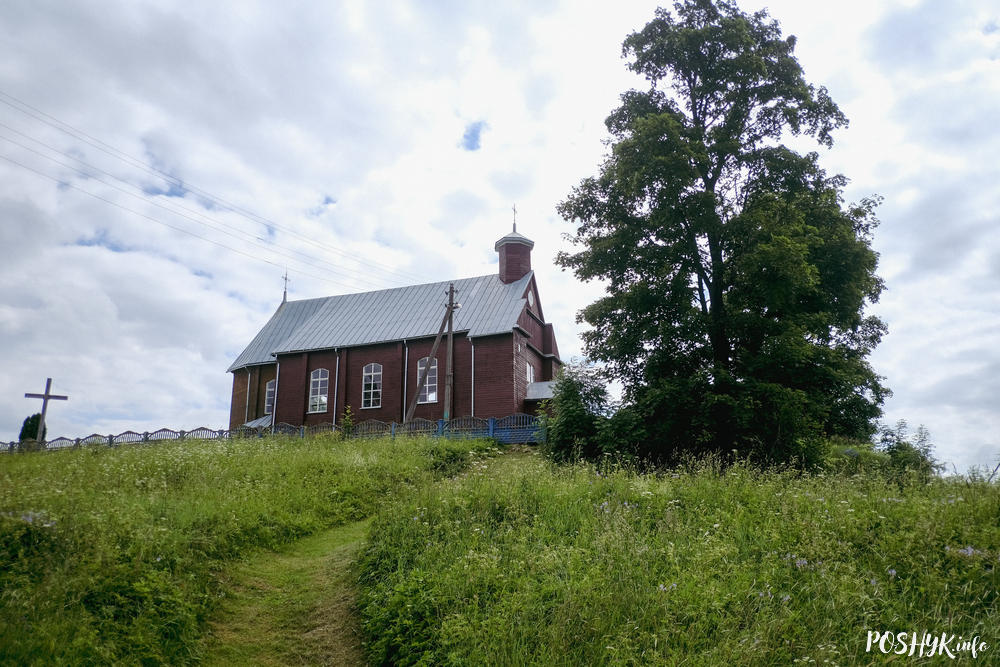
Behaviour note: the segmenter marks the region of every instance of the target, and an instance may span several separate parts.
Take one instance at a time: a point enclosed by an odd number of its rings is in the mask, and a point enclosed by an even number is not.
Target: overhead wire
[[[146,203],[241,241],[254,245],[302,264],[321,270],[328,270],[351,279],[355,275],[345,271],[331,262],[317,258],[295,250],[291,251],[308,258],[304,260],[295,257],[276,244],[265,241],[266,245],[259,243],[260,238],[253,234],[205,215],[193,209],[179,204],[168,206],[159,201],[127,190],[72,165],[49,156],[10,138],[0,134],[1,139],[75,172],[84,177],[92,179],[108,187]],[[106,171],[77,158],[52,148],[31,138],[26,137],[48,148],[75,160],[85,167],[113,178],[132,187],[136,186]],[[205,220],[199,220],[176,209],[183,210]],[[316,264],[317,261],[329,265],[325,267]],[[10,128],[0,122],[0,127]],[[389,282],[401,282],[397,280]]]
[[[179,232],[207,242],[222,248],[255,260],[280,268],[287,266],[238,249],[178,226],[163,221],[80,187],[76,185],[45,173],[0,153],[0,158],[33,173],[53,181],[61,186],[70,188],[113,206]],[[331,278],[300,271],[299,274],[304,276],[350,289],[356,289],[356,287]]]
[[[353,254],[327,244],[319,242],[293,229],[244,208],[208,191],[188,183],[170,173],[149,165],[144,161],[129,154],[59,119],[0,89],[0,102],[14,109],[92,146],[116,159],[148,173],[165,179],[169,182],[219,205],[219,206],[258,224],[280,230],[305,242],[332,253],[357,261]],[[362,262],[369,273],[373,267],[383,272],[395,274],[408,283],[425,280],[426,276],[420,276],[374,260],[366,259]]]

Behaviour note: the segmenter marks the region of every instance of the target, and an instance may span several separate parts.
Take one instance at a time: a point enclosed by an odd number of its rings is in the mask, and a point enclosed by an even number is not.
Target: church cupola
[[[530,253],[535,243],[516,231],[516,223],[514,223],[513,231],[497,241],[494,248],[499,254],[499,277],[504,284],[515,282],[531,271]]]

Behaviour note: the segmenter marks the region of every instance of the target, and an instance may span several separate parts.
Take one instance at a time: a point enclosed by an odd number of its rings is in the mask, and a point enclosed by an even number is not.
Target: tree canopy
[[[607,295],[583,309],[579,317],[592,327],[584,335],[587,353],[624,384],[626,403],[646,424],[642,439],[655,457],[680,449],[737,449],[780,460],[801,454],[808,439],[826,434],[870,438],[887,392],[866,359],[886,330],[881,320],[864,314],[865,305],[876,301],[884,284],[875,274],[877,256],[870,246],[877,198],[846,205],[843,196],[845,177],[825,174],[815,152],[800,155],[782,142],[801,134],[831,147],[833,131],[848,124],[825,88],[808,84],[794,53],[795,37],[784,37],[765,11],[747,15],[727,0],[682,0],[671,11],[659,9],[650,23],[624,40],[623,53],[631,69],[648,79],[649,89],[627,91],[607,120],[610,150],[596,177],[586,178],[558,208],[562,216],[576,225],[575,252],[561,252],[556,261],[584,280],[598,279],[607,283]]]

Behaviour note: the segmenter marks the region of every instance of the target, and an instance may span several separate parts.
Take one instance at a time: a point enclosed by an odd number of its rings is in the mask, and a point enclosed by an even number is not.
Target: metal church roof
[[[495,250],[499,252],[501,246],[511,243],[519,243],[525,245],[530,249],[534,247],[534,242],[523,235],[517,232],[515,226],[515,230],[495,242]]]
[[[273,414],[268,414],[264,416],[250,421],[243,424],[243,426],[253,428],[263,428],[270,427],[272,422]]]
[[[273,363],[275,354],[363,345],[437,335],[443,317],[448,285],[454,283],[461,308],[455,311],[453,324],[455,332],[466,332],[471,337],[510,332],[515,326],[525,304],[524,294],[534,272],[529,272],[523,278],[505,285],[497,274],[369,292],[283,303],[246,349],[230,367],[229,371],[256,364]]]
[[[275,347],[290,336],[316,313],[326,299],[317,298],[306,300],[283,302],[270,319],[228,369],[229,372],[248,366],[273,363],[274,359],[271,354]]]

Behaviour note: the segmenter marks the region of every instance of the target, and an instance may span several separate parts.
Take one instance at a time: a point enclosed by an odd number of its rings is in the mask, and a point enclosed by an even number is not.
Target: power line
[[[194,237],[235,253],[279,268],[283,265],[224,244],[181,227],[163,221],[109,199],[70,183],[44,173],[5,155],[0,154],[0,158],[50,180],[62,186],[71,188],[96,199],[151,221],[187,235]],[[311,278],[351,289],[357,288],[339,281],[309,273],[300,270],[300,274]]]
[[[328,251],[355,260],[354,255],[332,246],[318,242],[294,230],[239,206],[219,196],[193,185],[185,184],[183,180],[167,172],[148,165],[142,160],[130,155],[103,141],[98,139],[0,89],[0,101],[14,109],[92,146],[118,160],[149,173],[166,179],[171,183],[196,194],[255,223],[281,230],[306,242]],[[395,274],[409,282],[426,278],[413,273],[407,272],[373,260],[365,260],[366,268],[378,267],[383,271]],[[62,151],[46,146],[52,150]]]
[[[258,243],[259,237],[233,226],[209,217],[195,210],[178,204],[175,208],[117,186],[71,165],[46,155],[8,137],[0,135],[0,139],[13,144],[73,171],[86,178],[91,178],[108,187],[173,214],[209,228],[241,241],[266,249],[274,253],[320,270],[328,270],[351,279],[353,274],[344,271],[331,262],[317,258],[295,250],[290,251],[306,258],[306,260],[295,258],[279,246],[265,241],[268,245]],[[109,176],[132,187],[136,186],[101,169],[76,158],[74,158],[84,166]],[[201,221],[176,209],[187,211],[205,220]],[[331,268],[325,268],[315,263],[319,261]],[[241,238],[238,234],[247,238]],[[1,123],[0,126],[7,127]]]
[[[163,177],[170,183],[186,190],[200,194],[205,199],[222,204],[221,208],[229,210],[256,223],[281,230],[321,249],[338,254],[353,261],[359,261],[352,255],[342,250],[318,242],[298,232],[241,209],[223,199],[215,197],[209,193],[194,186],[188,186],[180,179],[168,173],[148,166],[137,159],[113,148],[108,149],[102,148],[107,144],[69,126],[68,130],[13,105],[5,100],[0,100],[15,109],[44,122],[74,137],[92,145],[115,158],[155,176]],[[132,185],[127,181],[87,163],[75,156],[62,151],[8,126],[2,125],[7,129],[55,152],[75,160],[91,168],[109,175],[119,181]],[[412,283],[414,279],[422,279],[413,274],[409,274],[376,262],[368,261],[364,263],[382,267],[383,272],[394,274],[399,277],[401,284]],[[30,105],[17,100],[21,104],[33,109]],[[0,90],[0,95],[5,95],[10,96]],[[42,115],[49,116],[43,112],[37,111]],[[62,124],[58,119],[52,119]]]

